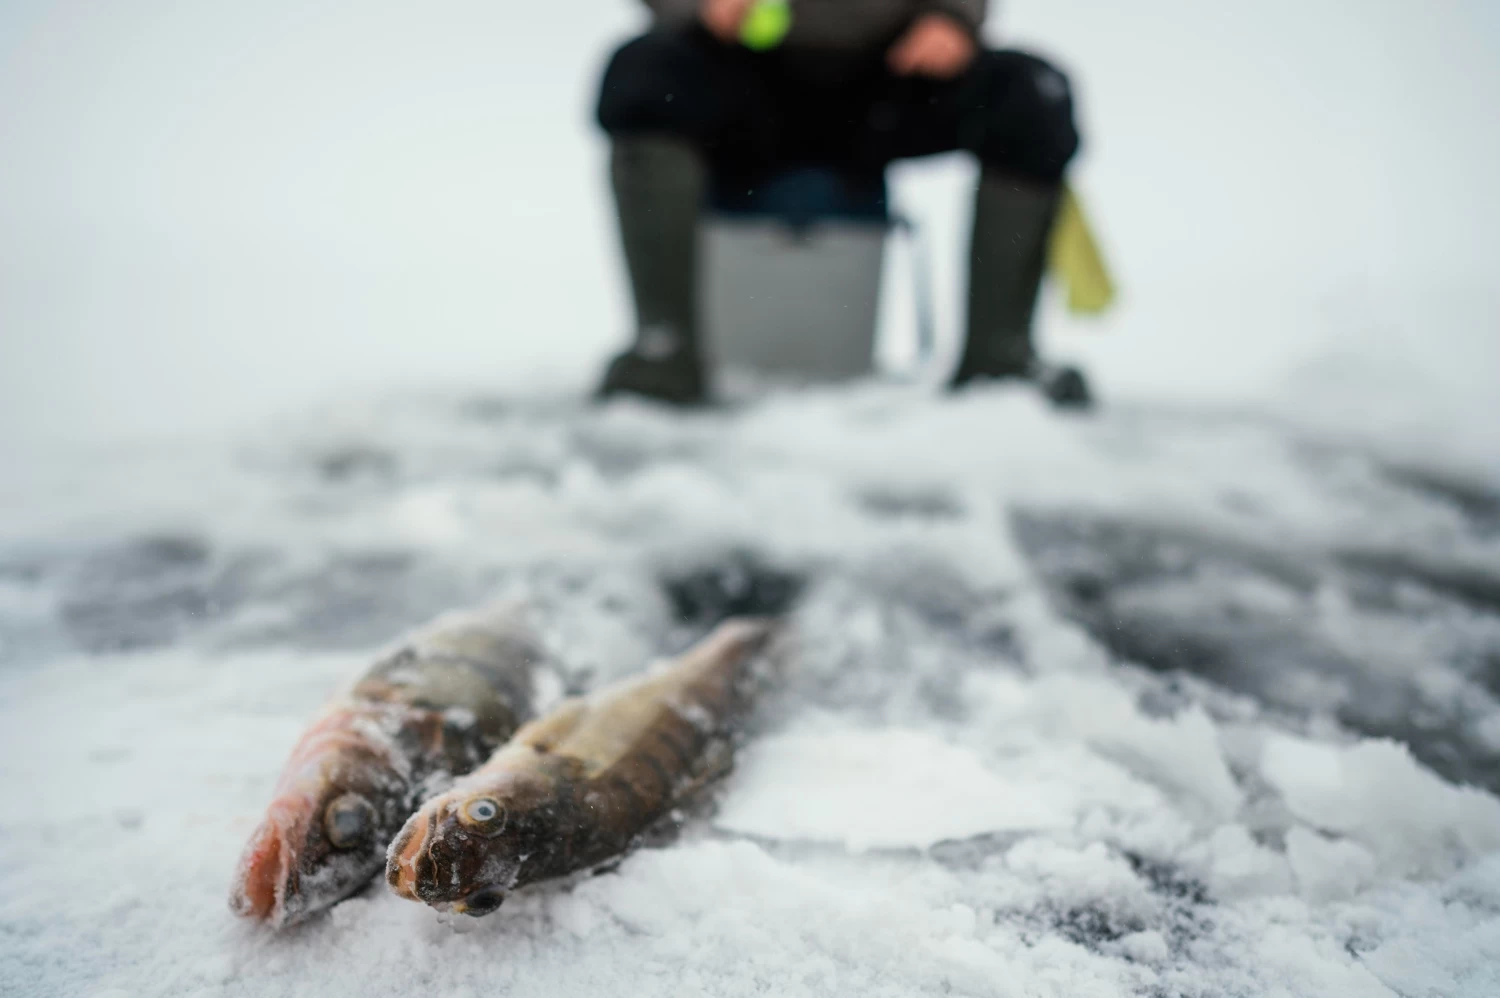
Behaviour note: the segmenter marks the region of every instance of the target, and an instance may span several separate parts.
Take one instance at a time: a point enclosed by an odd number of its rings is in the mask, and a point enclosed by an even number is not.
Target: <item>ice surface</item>
[[[566,398],[388,398],[284,422],[262,436],[142,466],[54,457],[32,480],[85,484],[12,490],[1,513],[28,529],[0,543],[5,661],[0,671],[0,981],[9,993],[126,994],[666,993],[1487,995],[1499,986],[1500,806],[1493,784],[1461,785],[1462,774],[1491,772],[1493,725],[1498,610],[1443,583],[1456,556],[1472,575],[1500,564],[1487,522],[1387,471],[1379,453],[1329,444],[1309,461],[1306,436],[1276,424],[1117,409],[1087,422],[1055,417],[1022,391],[937,401],[901,388],[773,395],[737,412],[681,417],[629,402],[592,410]],[[395,635],[445,609],[525,596],[545,641],[569,667],[553,684],[580,691],[621,676],[692,639],[662,576],[697,562],[742,572],[742,552],[805,579],[781,682],[765,697],[736,770],[672,843],[638,851],[610,873],[522,891],[481,922],[438,915],[374,889],[277,938],[244,926],[223,907],[224,886],[287,751],[320,703]],[[330,455],[381,452],[373,478],[327,473]],[[1378,573],[1343,556],[1377,534],[1387,557]],[[1399,707],[1420,760],[1387,721]]]

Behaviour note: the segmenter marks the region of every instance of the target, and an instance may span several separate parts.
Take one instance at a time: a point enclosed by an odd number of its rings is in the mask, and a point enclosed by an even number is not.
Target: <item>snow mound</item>
[[[1350,836],[1375,852],[1384,867],[1429,874],[1440,873],[1500,849],[1500,799],[1473,788],[1448,785],[1417,764],[1404,746],[1387,741],[1365,741],[1348,747],[1320,744],[1278,733],[1267,740],[1261,760],[1261,773],[1282,795],[1290,811],[1299,819],[1323,831]],[[1311,858],[1308,839],[1303,839],[1304,862]]]

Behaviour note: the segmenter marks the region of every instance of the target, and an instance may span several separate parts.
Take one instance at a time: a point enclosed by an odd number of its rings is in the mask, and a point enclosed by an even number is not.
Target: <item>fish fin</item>
[[[702,756],[691,777],[674,795],[674,803],[678,805],[701,806],[704,802],[704,793],[712,786],[720,781],[732,771],[734,766],[734,746],[732,741],[726,738],[716,738],[705,747]]]
[[[700,768],[694,781],[685,791],[685,798],[698,794],[708,786],[724,778],[734,769],[734,744],[726,739],[713,742],[705,750],[703,764]]]

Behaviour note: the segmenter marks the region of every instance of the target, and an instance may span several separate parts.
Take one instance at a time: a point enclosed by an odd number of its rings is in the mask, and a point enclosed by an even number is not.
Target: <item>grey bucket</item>
[[[927,262],[918,228],[887,210],[883,182],[876,190],[851,188],[829,171],[794,171],[748,198],[717,199],[725,210],[709,210],[702,226],[701,296],[706,344],[718,380],[743,374],[753,379],[801,382],[834,382],[870,376],[874,371],[877,319],[887,235],[894,230],[910,238],[918,334],[916,367],[924,365],[933,351],[932,309]]]

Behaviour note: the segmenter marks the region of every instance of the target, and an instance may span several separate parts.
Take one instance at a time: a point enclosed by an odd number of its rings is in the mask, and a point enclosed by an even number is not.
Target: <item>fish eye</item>
[[[478,797],[467,801],[462,807],[462,816],[467,824],[486,826],[497,826],[503,822],[504,811],[498,801],[490,797]]]
[[[363,797],[354,793],[346,793],[331,801],[324,812],[324,827],[329,840],[336,849],[347,849],[359,844],[366,839],[373,828],[375,817],[374,807]]]

